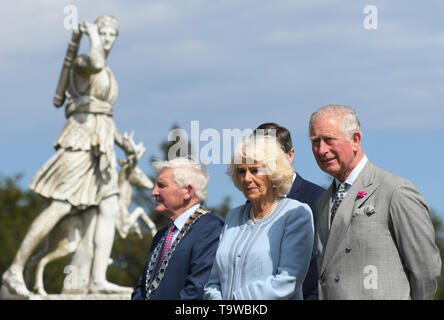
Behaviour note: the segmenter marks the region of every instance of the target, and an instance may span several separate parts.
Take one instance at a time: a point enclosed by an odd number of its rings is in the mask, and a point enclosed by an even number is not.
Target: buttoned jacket
[[[164,276],[158,288],[150,295],[150,300],[197,300],[202,299],[204,286],[208,279],[217,249],[220,235],[223,225],[223,220],[211,213],[206,213],[199,218],[192,226],[188,232],[179,243],[170,260]],[[132,296],[132,300],[143,300],[146,296],[146,278],[149,261],[157,244],[162,238],[167,230],[167,226],[156,234],[153,240],[145,267],[138,281]]]
[[[318,218],[317,235],[317,248],[319,275],[319,299],[432,299],[435,294],[441,270],[440,252],[435,243],[435,238],[428,207],[423,197],[417,190],[412,183],[378,167],[369,160],[348,191],[338,209],[330,230],[329,225],[329,213],[331,209],[334,190],[334,182],[317,203]]]

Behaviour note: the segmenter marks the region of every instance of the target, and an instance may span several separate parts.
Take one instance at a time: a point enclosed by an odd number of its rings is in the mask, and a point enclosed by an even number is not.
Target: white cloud
[[[400,4],[375,3],[380,10],[380,29],[374,32],[364,30],[362,26],[364,2],[322,1],[302,1],[284,0],[276,2],[249,0],[241,1],[171,0],[134,2],[112,1],[53,1],[38,0],[11,2],[0,14],[0,25],[12,25],[14,32],[1,33],[0,40],[4,44],[0,56],[3,77],[20,77],[23,86],[33,85],[29,75],[51,83],[51,89],[56,81],[70,33],[63,26],[63,8],[67,3],[78,6],[80,19],[92,20],[105,12],[117,16],[121,26],[121,34],[110,58],[111,68],[119,73],[119,85],[130,87],[140,95],[150,95],[171,106],[196,99],[196,105],[225,105],[238,112],[270,104],[274,101],[276,105],[289,106],[295,101],[313,102],[340,98],[357,101],[367,98],[371,89],[373,100],[378,100],[377,106],[384,105],[384,99],[410,96],[413,105],[422,100],[429,101],[423,108],[435,108],[431,101],[437,101],[442,96],[428,80],[428,76],[435,83],[441,79],[438,68],[426,68],[424,63],[437,64],[440,52],[444,52],[444,34],[437,29],[427,28],[426,21],[417,29]],[[24,63],[30,68],[23,74],[16,68]],[[120,91],[120,100],[126,92]],[[428,20],[425,16],[417,19]],[[423,15],[428,12],[418,11]]]

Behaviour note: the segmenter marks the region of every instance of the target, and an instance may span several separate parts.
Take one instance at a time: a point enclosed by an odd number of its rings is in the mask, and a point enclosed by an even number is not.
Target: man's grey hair
[[[155,161],[151,164],[158,174],[165,168],[169,168],[173,169],[173,179],[177,184],[180,188],[184,188],[188,186],[188,185],[192,185],[195,191],[196,196],[200,201],[204,201],[206,199],[208,182],[209,182],[209,176],[206,167],[202,164],[184,157],[180,157],[167,161]]]
[[[309,125],[309,137],[312,131],[312,126],[315,120],[319,117],[328,115],[341,116],[341,125],[340,129],[346,136],[349,141],[355,132],[361,132],[360,127],[360,122],[353,107],[342,105],[334,104],[330,104],[320,108],[311,114]]]

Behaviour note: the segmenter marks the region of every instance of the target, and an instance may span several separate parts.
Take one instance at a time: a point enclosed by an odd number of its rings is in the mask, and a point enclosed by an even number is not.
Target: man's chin
[[[324,165],[322,166],[322,170],[332,176],[336,176],[335,175],[338,171],[338,169],[332,164],[330,165]]]
[[[155,209],[155,213],[160,215],[164,215],[165,211],[166,211],[165,208],[161,207],[156,207]]]

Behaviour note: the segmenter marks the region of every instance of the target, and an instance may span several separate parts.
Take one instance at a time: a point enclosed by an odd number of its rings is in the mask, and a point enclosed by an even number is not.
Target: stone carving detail
[[[129,294],[133,288],[122,287],[105,280],[116,229],[125,238],[132,227],[140,236],[140,230],[136,222],[139,217],[148,225],[151,231],[155,232],[155,226],[142,209],[138,208],[129,214],[132,185],[152,189],[153,183],[137,166],[137,162],[145,151],[143,144],[134,144],[133,135],[121,134],[113,121],[113,104],[117,97],[117,83],[110,68],[105,63],[119,32],[118,20],[108,14],[97,18],[94,23],[82,21],[72,35],[64,61],[53,104],[57,107],[65,106],[66,123],[54,143],[56,152],[38,171],[30,184],[30,189],[51,200],[50,205],[38,215],[29,228],[11,265],[2,276],[1,298],[27,298],[31,295],[24,281],[23,271],[32,253],[44,239],[51,239],[52,243],[48,252],[39,262],[35,289],[41,294],[45,294],[42,278],[44,268],[48,262],[70,253],[74,253],[70,267],[77,272],[74,286],[72,273],[65,278],[64,293],[84,293],[96,295],[111,294]],[[114,143],[126,153],[126,159],[121,162],[121,168],[118,174]],[[89,38],[90,53],[81,55],[77,54],[81,38]]]

